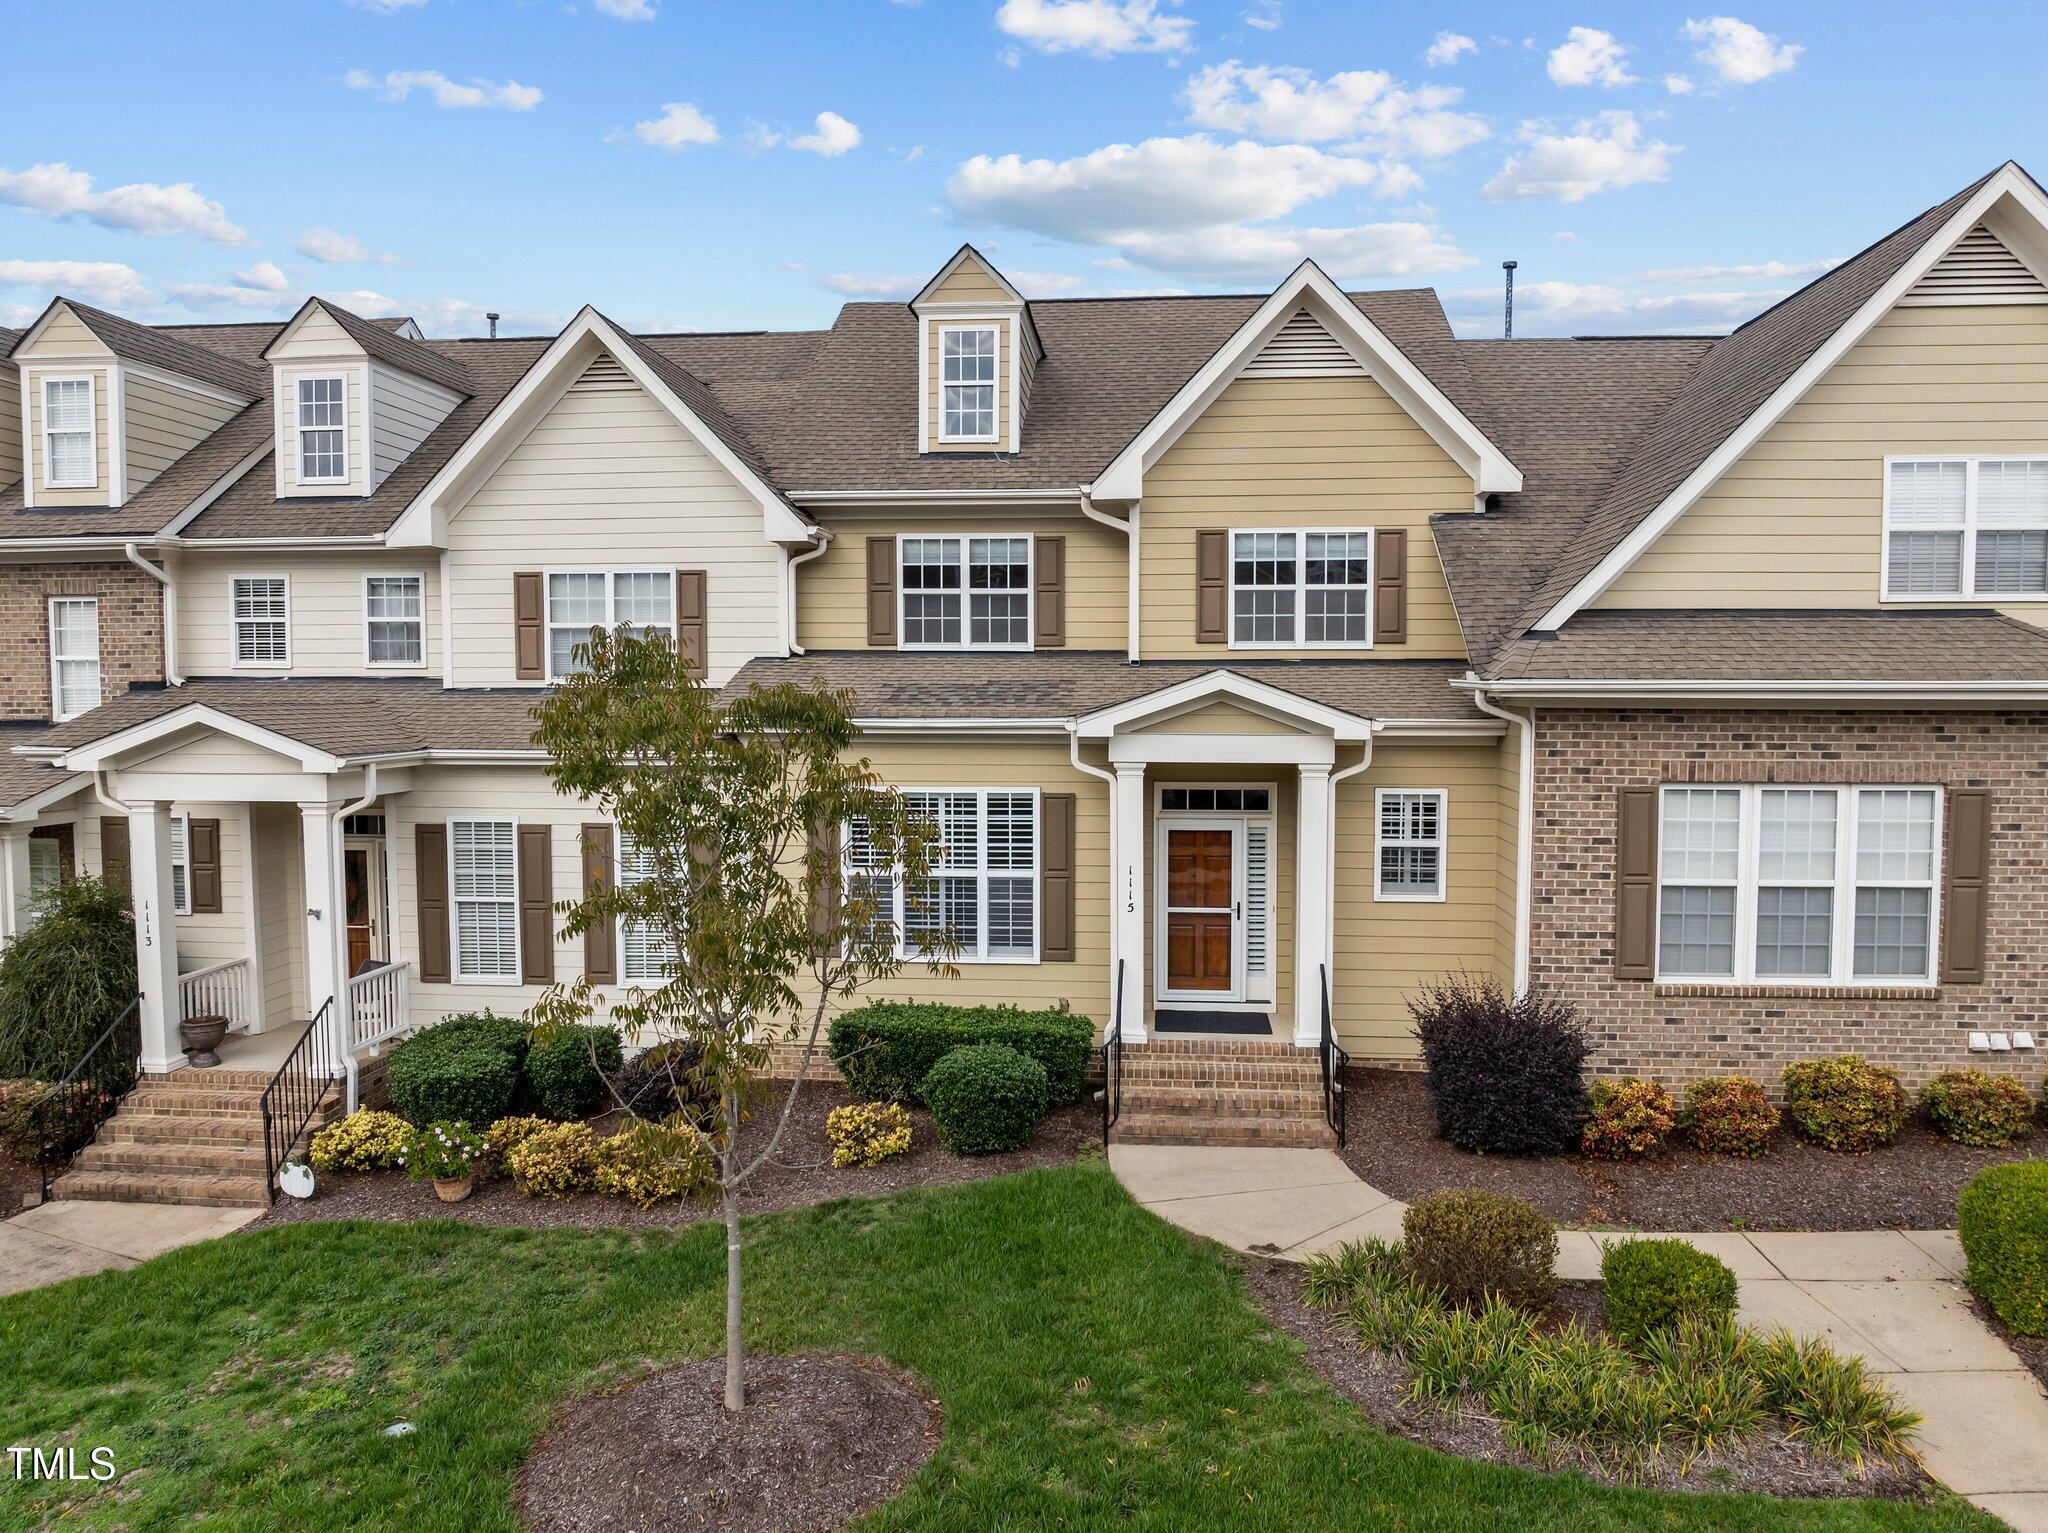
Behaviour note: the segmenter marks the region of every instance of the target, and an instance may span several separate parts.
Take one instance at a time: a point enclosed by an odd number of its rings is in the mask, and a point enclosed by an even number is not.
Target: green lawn
[[[1873,1502],[1791,1505],[1737,1497],[1666,1497],[1466,1463],[1383,1437],[1317,1380],[1249,1305],[1229,1259],[1140,1211],[1099,1164],[881,1199],[852,1201],[757,1220],[749,1258],[754,1346],[875,1351],[923,1375],[944,1403],[944,1443],[902,1498],[863,1526],[893,1529],[1287,1529],[1990,1528],[1958,1504],[1932,1513]],[[675,1238],[424,1225],[298,1224],[179,1251],[139,1268],[0,1300],[0,1443],[111,1445],[126,1479],[112,1486],[30,1487],[0,1477],[0,1527],[32,1528],[63,1510],[65,1528],[513,1530],[512,1477],[557,1398],[647,1360],[707,1355],[720,1348],[720,1229],[702,1224]],[[382,1435],[398,1419],[419,1424],[409,1438]]]

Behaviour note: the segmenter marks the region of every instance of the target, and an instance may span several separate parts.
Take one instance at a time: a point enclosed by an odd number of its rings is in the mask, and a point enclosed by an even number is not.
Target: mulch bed
[[[977,1157],[959,1157],[940,1146],[929,1112],[912,1107],[912,1151],[874,1168],[833,1168],[824,1124],[829,1110],[855,1100],[842,1083],[813,1081],[803,1085],[797,1108],[771,1162],[744,1185],[741,1202],[744,1214],[773,1212],[848,1197],[885,1194],[909,1188],[961,1183],[1028,1169],[1070,1165],[1084,1145],[1100,1144],[1100,1108],[1089,1103],[1057,1109],[1041,1121],[1029,1147],[1017,1152]],[[507,1178],[479,1181],[471,1198],[457,1204],[439,1203],[430,1183],[414,1182],[396,1172],[355,1175],[329,1172],[318,1176],[315,1196],[305,1200],[282,1199],[255,1226],[303,1220],[371,1219],[400,1222],[442,1217],[483,1225],[597,1228],[670,1228],[722,1217],[716,1200],[697,1199],[641,1210],[618,1198],[589,1194],[558,1200],[526,1197]],[[774,1082],[764,1092],[741,1136],[771,1134],[785,1085]],[[599,1135],[614,1131],[615,1117],[590,1120]]]
[[[593,1533],[593,1529],[648,1533],[714,1529],[729,1533],[801,1533],[838,1528],[891,1499],[938,1445],[939,1405],[916,1378],[876,1358],[801,1354],[747,1358],[748,1406],[735,1416],[723,1409],[724,1358],[716,1357],[676,1367],[564,1406],[529,1458],[518,1480],[522,1521],[536,1533]]]
[[[1871,1461],[1861,1471],[1799,1445],[1766,1437],[1722,1446],[1683,1463],[1659,1458],[1628,1476],[1588,1454],[1564,1450],[1559,1462],[1538,1461],[1509,1443],[1499,1418],[1461,1402],[1449,1410],[1411,1404],[1405,1397],[1411,1379],[1395,1357],[1361,1346],[1341,1317],[1308,1307],[1301,1299],[1302,1269],[1290,1263],[1249,1258],[1242,1265],[1254,1299],[1276,1325],[1302,1344],[1309,1367],[1384,1431],[1447,1454],[1541,1471],[1578,1471],[1606,1484],[1626,1484],[1667,1491],[1744,1492],[1795,1498],[1882,1497],[1917,1501],[1931,1496],[1933,1484],[1915,1468]],[[1593,1326],[1603,1314],[1596,1284],[1564,1284],[1551,1320],[1559,1325],[1571,1317]]]
[[[1657,1157],[1623,1164],[1571,1155],[1544,1157],[1482,1156],[1459,1150],[1439,1139],[1420,1072],[1354,1068],[1347,1075],[1349,1141],[1343,1155],[1353,1171],[1384,1192],[1405,1200],[1444,1187],[1479,1187],[1524,1198],[1557,1223],[1675,1231],[1929,1229],[1954,1227],[1957,1196],[1965,1182],[1986,1166],[2048,1153],[2040,1133],[2007,1150],[1973,1149],[1945,1140],[1917,1122],[1908,1125],[1894,1146],[1862,1156],[1823,1151],[1780,1128],[1767,1155],[1755,1160],[1707,1155],[1674,1137]]]
[[[40,1195],[40,1175],[34,1166],[16,1160],[11,1156],[0,1152],[0,1219],[10,1217],[23,1210],[27,1198]]]
[[[2048,1337],[2023,1336],[2009,1328],[1982,1298],[1972,1294],[1969,1301],[1977,1317],[2012,1349],[2040,1383],[2044,1391],[2048,1393]]]

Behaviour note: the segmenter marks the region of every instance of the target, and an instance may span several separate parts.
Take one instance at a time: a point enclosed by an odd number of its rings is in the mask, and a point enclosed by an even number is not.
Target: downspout
[[[378,762],[372,761],[365,765],[364,794],[359,800],[339,807],[330,816],[330,872],[332,885],[323,899],[329,916],[327,940],[332,944],[345,916],[342,903],[334,899],[342,881],[340,851],[342,822],[348,817],[363,811],[377,800]],[[345,1081],[345,1110],[352,1113],[357,1109],[359,1068],[347,1041],[353,1024],[349,1015],[348,976],[337,967],[338,984],[333,1019],[337,1032],[336,1045],[344,1067]],[[339,950],[345,962],[346,949],[344,944]],[[384,915],[388,927],[390,923],[388,908]],[[387,886],[385,896],[388,907],[390,896]]]
[[[1086,490],[1084,486],[1077,490],[1080,508],[1086,517],[1123,534],[1127,540],[1127,660],[1134,665],[1140,661],[1140,600],[1139,525],[1140,503],[1132,502],[1129,520],[1118,519],[1096,509]]]
[[[1519,996],[1528,990],[1530,975],[1530,949],[1533,897],[1533,813],[1534,707],[1524,716],[1495,703],[1479,685],[1473,684],[1472,695],[1475,705],[1483,712],[1517,726],[1519,733],[1519,757],[1517,821],[1514,991]]]
[[[788,653],[795,657],[808,653],[797,641],[796,571],[799,566],[824,554],[829,548],[835,537],[834,531],[819,527],[820,539],[816,547],[794,556],[784,550],[784,567],[786,586],[784,613],[786,626],[785,643]]]
[[[1345,780],[1362,772],[1370,766],[1373,756],[1374,738],[1385,725],[1380,721],[1373,721],[1370,731],[1364,741],[1361,760],[1353,765],[1332,773],[1328,782],[1330,797],[1331,831],[1328,848],[1326,873],[1328,897],[1326,901],[1326,930],[1324,941],[1326,960],[1334,971],[1334,929],[1337,904],[1335,891],[1337,786]]]
[[[1110,819],[1111,903],[1109,929],[1110,945],[1108,972],[1111,989],[1109,1018],[1105,1020],[1105,1030],[1116,1016],[1119,997],[1116,992],[1118,931],[1120,923],[1116,920],[1114,895],[1119,868],[1116,777],[1115,772],[1085,763],[1080,757],[1078,727],[1069,721],[1070,762],[1077,771],[1097,778],[1106,784]]]
[[[165,681],[171,685],[182,685],[184,680],[177,663],[177,607],[175,583],[166,570],[141,556],[137,542],[127,542],[123,552],[129,562],[158,581],[163,588],[163,640]]]

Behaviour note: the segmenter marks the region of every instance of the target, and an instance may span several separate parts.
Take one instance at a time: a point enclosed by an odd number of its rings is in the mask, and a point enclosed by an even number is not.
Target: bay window
[[[898,538],[901,649],[956,648],[1029,649],[1032,644],[1032,538],[1028,535],[996,536],[945,535]]]
[[[1932,983],[1939,852],[1939,790],[1929,787],[1672,786],[1662,789],[1658,868],[1657,972],[1660,979],[1827,983]]]
[[[1891,458],[1886,462],[1883,590],[1886,599],[1927,600],[1985,597],[2048,598],[2048,457],[1959,456],[1947,458]]]
[[[903,794],[911,812],[936,826],[937,837],[927,878],[912,882],[881,858],[858,820],[849,826],[845,838],[845,875],[849,894],[871,900],[879,918],[890,922],[898,934],[898,952],[909,958],[921,957],[939,933],[949,933],[956,945],[954,961],[1035,961],[1038,955],[1039,862],[1038,853],[1039,800],[1036,790],[911,790]]]
[[[578,645],[587,643],[592,630],[629,624],[642,636],[657,632],[675,640],[674,574],[666,569],[550,573],[546,580],[549,678],[558,680],[584,669],[573,653]]]
[[[1313,531],[1306,529],[1231,533],[1231,646],[1236,647],[1367,647],[1370,643],[1371,530]]]

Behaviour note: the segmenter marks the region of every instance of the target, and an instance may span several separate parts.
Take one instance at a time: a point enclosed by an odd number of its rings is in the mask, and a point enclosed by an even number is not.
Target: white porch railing
[[[409,1027],[409,963],[386,962],[356,975],[347,980],[343,1012],[347,1047],[349,1054],[395,1036]]]
[[[255,980],[254,964],[248,957],[241,957],[182,974],[178,980],[180,1021],[211,1015],[225,1016],[231,1028],[241,1027],[253,1018],[251,1002]]]

